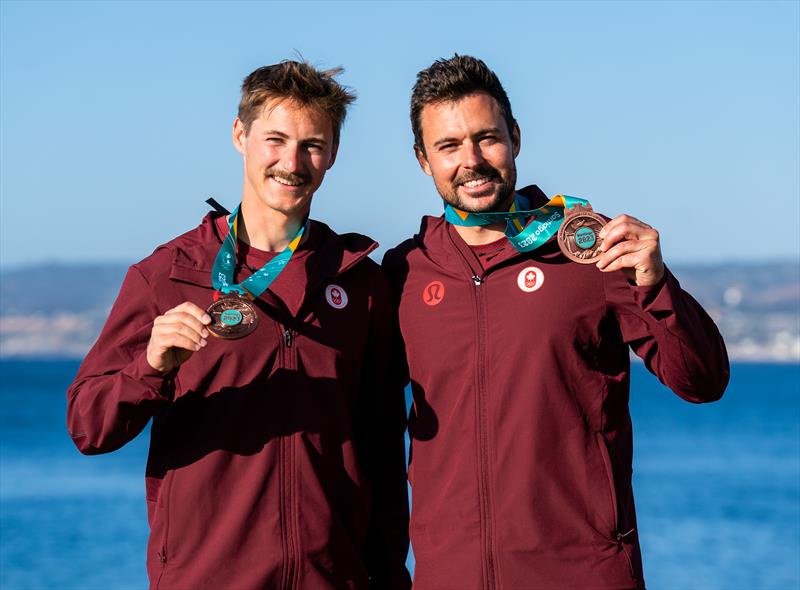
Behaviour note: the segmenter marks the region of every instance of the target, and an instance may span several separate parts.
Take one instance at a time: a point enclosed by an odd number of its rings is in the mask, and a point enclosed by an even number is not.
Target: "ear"
[[[333,165],[335,163],[338,152],[339,142],[338,144],[338,140],[332,147],[330,159],[328,164],[326,170],[330,170],[330,169]]]
[[[415,144],[414,147],[415,155],[419,164],[422,169],[427,175],[432,176],[432,171],[429,163],[423,151],[419,146]]]
[[[521,132],[518,124],[515,120],[511,135],[512,135],[513,155],[515,159],[517,157],[521,149]]]
[[[244,123],[237,117],[234,122],[232,132],[232,140],[235,148],[241,155],[245,156],[245,151],[246,131]]]

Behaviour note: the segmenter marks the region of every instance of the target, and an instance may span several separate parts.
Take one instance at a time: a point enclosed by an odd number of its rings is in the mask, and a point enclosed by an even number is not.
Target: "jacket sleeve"
[[[357,442],[365,473],[372,487],[373,506],[366,547],[367,568],[370,578],[370,588],[379,589],[406,590],[411,587],[411,580],[405,565],[409,545],[408,528],[409,516],[404,434],[406,426],[405,401],[403,387],[397,376],[398,370],[393,334],[394,322],[388,281],[379,269],[373,286],[368,349],[359,395],[359,415],[356,428]]]
[[[623,339],[644,362],[648,369],[658,377],[661,382],[683,399],[695,403],[715,401],[722,396],[729,381],[729,363],[724,342],[715,324],[698,302],[682,289],[670,271],[665,268],[665,276],[659,284],[647,287],[630,285],[622,273],[603,273],[607,303],[613,310],[619,323]]]
[[[116,450],[139,434],[153,415],[170,400],[170,378],[153,369],[146,360],[146,348],[154,320],[160,313],[153,300],[151,287],[136,265],[129,270],[101,334],[80,367],[78,373],[67,394],[67,428],[74,443],[83,454],[98,454]]]

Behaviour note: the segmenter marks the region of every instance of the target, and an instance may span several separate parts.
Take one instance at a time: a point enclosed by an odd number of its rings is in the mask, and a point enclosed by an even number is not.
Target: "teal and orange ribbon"
[[[233,279],[236,260],[236,248],[239,218],[241,205],[239,205],[229,217],[229,231],[216,257],[212,271],[212,284],[215,290],[224,294],[234,293],[252,300],[260,296],[280,274],[288,263],[299,244],[307,224],[307,219],[287,246],[271,260],[245,280],[238,284],[233,284]]]
[[[483,226],[504,221],[506,222],[505,235],[515,249],[521,252],[529,252],[539,247],[557,232],[565,216],[565,210],[577,205],[588,206],[589,202],[581,198],[564,195],[557,195],[552,198],[542,207],[531,210],[528,200],[516,192],[514,202],[508,212],[485,212],[475,213],[458,210],[445,202],[445,220],[453,225],[466,226]]]

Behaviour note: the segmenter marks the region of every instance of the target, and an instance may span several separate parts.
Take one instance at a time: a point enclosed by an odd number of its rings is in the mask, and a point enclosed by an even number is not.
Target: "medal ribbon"
[[[216,257],[212,271],[212,285],[216,290],[226,294],[233,293],[252,299],[259,297],[281,273],[297,248],[305,231],[307,222],[305,222],[290,242],[278,255],[263,266],[240,284],[234,284],[233,279],[236,257],[236,247],[240,209],[240,204],[229,217],[229,231]]]
[[[557,232],[565,216],[565,209],[569,209],[577,205],[588,206],[589,202],[580,198],[563,195],[557,195],[550,199],[543,207],[531,211],[528,200],[516,192],[514,202],[508,212],[487,212],[475,213],[462,211],[445,203],[445,220],[453,225],[464,226],[482,226],[506,220],[505,235],[517,251],[528,252],[538,248]],[[523,220],[528,219],[527,223],[523,226]]]

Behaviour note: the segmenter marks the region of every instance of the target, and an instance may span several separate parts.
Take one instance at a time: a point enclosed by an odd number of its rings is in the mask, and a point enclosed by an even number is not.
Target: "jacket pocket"
[[[602,432],[596,432],[596,439],[597,445],[601,456],[606,478],[606,487],[608,494],[608,505],[610,508],[609,529],[608,531],[610,538],[615,540],[618,533],[619,525],[618,503],[613,469],[609,452],[604,438]]]
[[[170,546],[168,542],[170,522],[171,495],[175,471],[171,470],[166,473],[162,484],[158,492],[157,498],[148,501],[148,510],[153,510],[151,521],[151,532],[148,544],[148,571],[151,587],[157,590],[166,569]]]
[[[634,564],[632,539],[636,538],[629,536],[635,531],[634,527],[626,531],[620,530],[624,523],[620,523],[620,516],[617,489],[611,457],[604,437],[601,432],[596,432],[596,440],[604,467],[608,493],[608,505],[610,509],[610,528],[607,532],[609,541],[617,546],[624,559],[625,566],[636,588],[642,588],[637,570]]]

